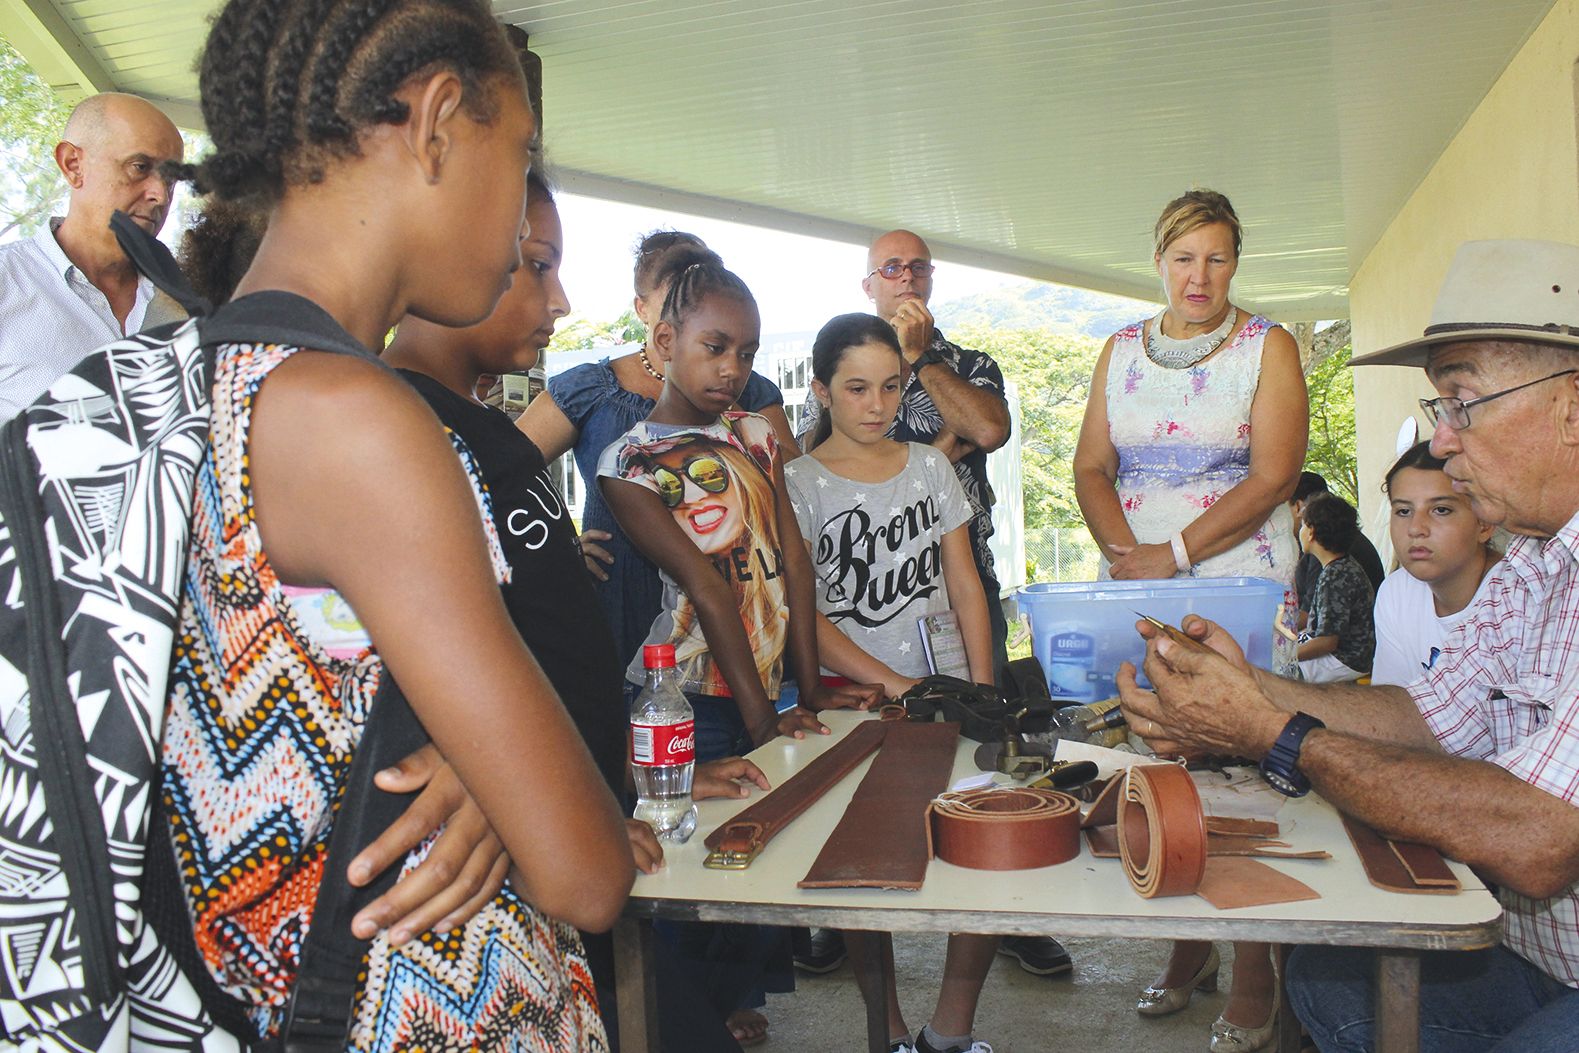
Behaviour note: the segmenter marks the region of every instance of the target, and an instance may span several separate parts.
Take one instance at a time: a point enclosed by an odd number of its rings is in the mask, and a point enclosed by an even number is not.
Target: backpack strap
[[[416,794],[391,794],[374,785],[374,777],[430,741],[400,688],[386,671],[374,700],[363,736],[356,750],[331,832],[324,872],[315,903],[313,921],[304,940],[297,979],[275,1049],[280,1053],[340,1053],[345,1049],[359,975],[371,941],[355,938],[350,927],[355,915],[396,883],[402,865],[397,862],[364,887],[354,888],[344,877],[352,860],[402,815]]]
[[[213,307],[208,301],[193,290],[167,246],[134,222],[126,213],[118,210],[111,215],[110,227],[122,249],[138,271],[153,282],[157,288],[171,297],[192,317],[203,317],[212,313]]]

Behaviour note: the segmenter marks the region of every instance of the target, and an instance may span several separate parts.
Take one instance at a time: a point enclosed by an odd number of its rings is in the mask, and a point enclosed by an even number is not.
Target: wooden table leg
[[[865,1005],[869,1053],[887,1053],[889,1046],[887,1007],[887,992],[892,981],[893,965],[890,948],[885,947],[884,933],[846,930],[845,943]]]
[[[1278,1031],[1276,1048],[1279,1053],[1300,1053],[1302,1046],[1302,1029],[1288,1001],[1286,985],[1288,955],[1292,947],[1285,944],[1274,944],[1271,949],[1276,968],[1279,991]]]
[[[656,974],[654,960],[654,932],[650,922],[643,919],[623,917],[616,922],[613,932],[617,1008],[621,1053],[659,1053],[657,1013]]]
[[[1418,952],[1393,949],[1379,949],[1376,955],[1376,1013],[1375,1036],[1377,1053],[1419,1053],[1419,976],[1420,960]]]

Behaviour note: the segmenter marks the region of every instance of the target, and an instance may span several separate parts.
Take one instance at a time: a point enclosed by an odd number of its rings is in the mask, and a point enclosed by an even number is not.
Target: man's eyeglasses
[[[682,503],[684,496],[684,480],[688,479],[706,493],[718,494],[729,488],[729,472],[721,460],[709,455],[700,455],[686,460],[678,472],[665,466],[657,466],[653,473],[659,495],[666,508],[674,509]]]
[[[1568,369],[1500,391],[1466,401],[1451,397],[1441,397],[1433,399],[1420,399],[1420,405],[1433,426],[1441,422],[1454,431],[1466,430],[1470,425],[1469,408],[1487,403],[1504,396],[1553,379],[1579,373],[1579,369]]]
[[[869,273],[867,277],[878,274],[887,279],[894,280],[899,279],[908,268],[914,278],[921,279],[929,276],[935,271],[935,267],[930,261],[915,260],[907,263],[900,261],[890,261],[886,262]]]

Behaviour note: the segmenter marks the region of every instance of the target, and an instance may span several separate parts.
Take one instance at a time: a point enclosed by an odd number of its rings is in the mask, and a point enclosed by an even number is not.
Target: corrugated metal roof
[[[571,189],[852,238],[899,224],[918,230],[951,258],[1121,293],[1155,295],[1148,231],[1164,201],[1192,185],[1210,185],[1232,197],[1246,225],[1246,255],[1238,277],[1238,297],[1287,319],[1345,314],[1347,280],[1401,204],[1548,9],[1552,0],[870,0],[505,0],[494,10],[527,29],[543,61],[549,155]],[[55,9],[118,87],[171,101],[194,99],[192,64],[214,4],[205,0],[4,0],[4,4]]]

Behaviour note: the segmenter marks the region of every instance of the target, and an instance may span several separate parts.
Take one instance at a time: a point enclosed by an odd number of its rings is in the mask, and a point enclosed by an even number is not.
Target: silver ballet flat
[[[1253,1053],[1270,1047],[1275,1043],[1280,1005],[1281,990],[1280,985],[1274,991],[1273,1005],[1265,1024],[1256,1028],[1244,1028],[1229,1022],[1220,1015],[1212,1025],[1210,1045],[1210,1053]]]
[[[1136,1011],[1142,1015],[1157,1017],[1173,1014],[1185,1008],[1195,990],[1209,993],[1217,991],[1220,960],[1217,948],[1213,946],[1201,968],[1182,985],[1169,988],[1149,986],[1142,992],[1136,1006]]]

